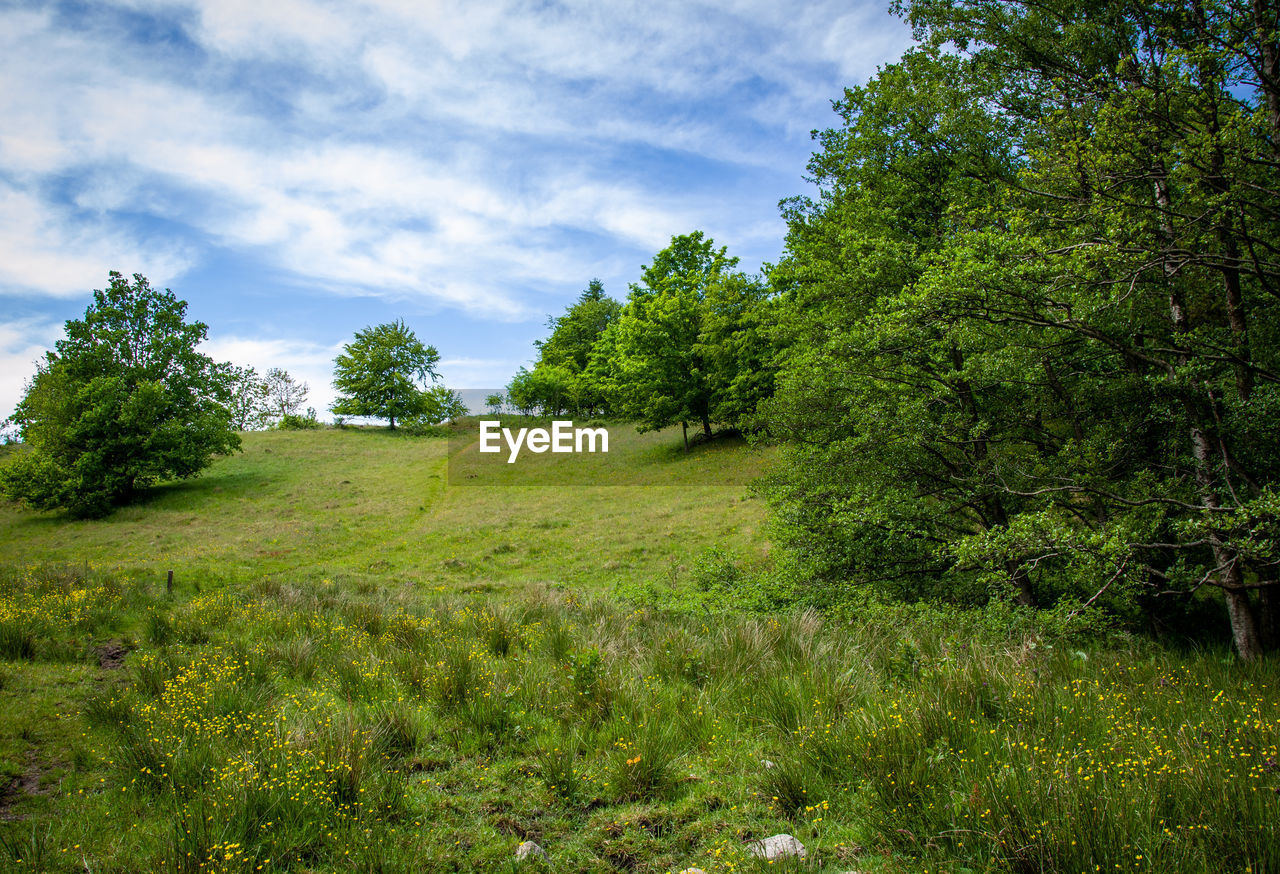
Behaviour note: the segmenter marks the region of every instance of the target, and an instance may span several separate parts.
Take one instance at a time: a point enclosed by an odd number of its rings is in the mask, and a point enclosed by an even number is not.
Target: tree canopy
[[[783,293],[779,339],[786,348],[776,396],[767,409],[771,428],[790,439],[789,459],[770,487],[783,541],[805,579],[971,603],[1004,596],[1077,615],[1087,604],[1156,628],[1168,626],[1205,586],[1218,588],[1238,651],[1247,659],[1276,644],[1280,375],[1277,339],[1280,230],[1276,177],[1280,122],[1275,55],[1276,14],[1256,4],[1024,3],[921,0],[903,5],[923,44],[837,103],[843,125],[822,134],[810,170],[822,193],[787,203],[787,254],[772,276]]]
[[[28,448],[0,471],[0,483],[6,495],[40,509],[64,508],[76,516],[100,516],[160,480],[195,476],[217,456],[239,448],[239,438],[232,430],[228,365],[218,365],[197,350],[208,330],[202,322],[186,322],[186,305],[169,290],[157,291],[138,273],[131,282],[113,270],[107,289],[97,290],[83,318],[65,322],[65,337],[45,357],[12,418]]]
[[[634,285],[612,336],[607,360],[603,362],[607,383],[621,413],[636,420],[643,430],[656,430],[677,423],[700,423],[706,438],[712,437],[712,422],[737,426],[753,413],[756,402],[769,391],[768,344],[761,325],[767,320],[767,287],[734,269],[739,261],[697,230],[690,234],[677,236],[642,271],[642,283]]]
[[[551,331],[549,338],[535,343],[540,356],[532,369],[521,368],[508,386],[506,392],[514,408],[528,412],[539,411],[553,416],[571,410],[576,416],[608,413],[610,399],[604,387],[591,370],[591,362],[605,331],[617,321],[621,306],[617,301],[607,296],[599,279],[592,279],[575,303],[568,307],[562,315],[548,318],[547,326]]]

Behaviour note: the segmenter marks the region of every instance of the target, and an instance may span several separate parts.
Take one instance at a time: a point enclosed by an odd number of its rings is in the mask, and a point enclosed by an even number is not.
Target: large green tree
[[[768,294],[763,284],[735,270],[738,261],[699,231],[676,237],[642,271],[642,283],[634,285],[616,324],[601,335],[594,371],[621,413],[635,419],[644,430],[655,430],[677,423],[700,423],[706,439],[712,438],[712,423],[743,426],[771,385],[770,350],[762,323],[767,320]]]
[[[66,337],[47,353],[12,419],[19,426],[26,448],[0,471],[0,483],[6,495],[40,509],[64,508],[75,516],[100,516],[160,480],[192,477],[211,463],[213,457],[239,448],[239,438],[231,429],[229,369],[196,350],[208,330],[202,322],[186,322],[186,304],[167,290],[154,290],[143,276],[134,273],[132,282],[113,270],[107,289],[97,290],[83,318],[65,322]]]
[[[426,401],[425,388],[439,377],[434,367],[439,361],[439,354],[433,346],[424,345],[401,319],[356,331],[354,342],[345,345],[335,362],[334,385],[342,395],[331,405],[332,411],[340,415],[363,416],[388,419],[390,429],[396,428],[396,420],[423,413]]]
[[[954,332],[954,325],[930,316],[911,292],[961,221],[980,222],[998,197],[998,181],[1011,175],[1009,133],[985,110],[979,86],[959,59],[930,52],[912,52],[864,87],[849,89],[836,107],[844,124],[823,134],[809,170],[821,194],[786,202],[787,255],[770,276],[782,293],[777,343],[786,350],[777,392],[764,410],[771,432],[788,439],[783,466],[771,485],[776,519],[800,573],[812,583],[840,588],[863,584],[903,597],[985,598],[979,575],[962,568],[953,547],[963,536],[1004,526],[1014,509],[994,477],[998,458],[1023,440],[1009,422],[1021,415],[1021,401],[1006,394],[1013,387],[975,374],[981,352],[1003,348],[999,338]],[[1028,605],[1039,600],[1023,568],[1007,568],[1017,599]]]
[[[957,242],[945,276],[936,271],[927,286],[940,314],[972,325],[1002,325],[1012,333],[1030,333],[1044,347],[1077,349],[1078,367],[1053,374],[1063,439],[1050,471],[1010,486],[1035,502],[1009,537],[976,542],[975,553],[1070,565],[1081,555],[1102,555],[1109,569],[1099,584],[1115,581],[1148,593],[1188,593],[1206,585],[1221,590],[1238,652],[1246,659],[1280,643],[1276,495],[1280,471],[1280,122],[1276,63],[1280,9],[1275,4],[1182,0],[1163,4],[1067,2],[1050,9],[1031,3],[915,3],[909,12],[922,38],[966,47],[979,73],[1001,72],[999,102],[1027,121],[1026,164],[1010,197],[1005,228],[981,230]]]

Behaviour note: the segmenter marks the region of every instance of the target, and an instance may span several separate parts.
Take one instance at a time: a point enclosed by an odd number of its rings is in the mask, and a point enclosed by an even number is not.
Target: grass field
[[[678,433],[644,434],[616,427],[612,457],[630,482],[653,481],[655,486],[560,485],[560,478],[545,476],[537,455],[520,461],[500,484],[447,488],[447,440],[416,438],[378,428],[249,433],[240,454],[220,460],[199,479],[164,486],[147,502],[122,509],[104,520],[70,521],[58,514],[33,514],[0,504],[0,556],[17,565],[73,562],[157,579],[174,569],[177,579],[227,584],[264,579],[334,582],[451,590],[519,590],[534,584],[606,591],[618,584],[669,577],[712,545],[726,546],[756,564],[765,556],[762,502],[749,497],[745,484],[765,461],[740,443],[702,447],[684,460]]]
[[[666,485],[449,485],[446,441],[363,430],[247,434],[244,453],[218,462],[201,480],[164,487],[149,500],[94,523],[0,508],[0,869],[30,871],[545,871],[620,872],[768,870],[845,871],[1280,871],[1280,673],[1270,661],[1243,667],[1226,652],[1175,653],[1137,642],[1087,648],[928,609],[872,610],[853,621],[805,613],[751,614],[732,611],[732,582],[753,579],[769,566],[762,505],[742,485],[769,454],[729,442],[680,453],[678,434],[619,436],[611,462]],[[808,858],[770,864],[751,857],[750,841],[785,831],[806,844]],[[659,610],[663,594],[721,586],[717,609]],[[521,841],[537,840],[548,857],[515,862]]]

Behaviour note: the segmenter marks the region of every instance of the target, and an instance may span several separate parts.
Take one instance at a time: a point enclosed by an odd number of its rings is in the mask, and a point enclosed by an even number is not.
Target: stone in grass
[[[524,841],[517,849],[515,855],[516,859],[522,861],[532,856],[537,857],[546,858],[546,854],[542,847],[532,841]]]
[[[789,834],[785,833],[771,836],[749,844],[750,851],[754,856],[770,861],[787,858],[793,856],[804,858],[808,855],[803,845],[795,838]]]
[[[704,869],[690,867],[682,870],[679,874],[705,874]]]

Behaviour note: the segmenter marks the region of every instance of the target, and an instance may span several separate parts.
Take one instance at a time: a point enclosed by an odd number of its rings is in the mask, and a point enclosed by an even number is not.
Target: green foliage
[[[599,336],[618,318],[622,306],[617,301],[607,296],[599,279],[592,279],[577,301],[560,316],[549,318],[547,326],[552,332],[547,339],[536,344],[540,352],[540,364],[568,367],[574,373],[582,373],[587,367]]]
[[[538,364],[532,371],[521,367],[507,387],[506,392],[512,406],[523,415],[559,416],[574,405],[575,378],[573,374],[564,366]]]
[[[642,269],[643,285],[634,285],[615,327],[602,338],[602,352],[594,365],[620,414],[636,420],[643,430],[657,430],[676,423],[701,423],[705,437],[711,439],[713,422],[739,427],[748,423],[758,401],[771,390],[770,349],[764,327],[768,320],[768,292],[762,284],[734,270],[738,262],[698,230],[691,234],[673,237],[670,246],[656,254],[652,264]]]
[[[145,278],[135,273],[132,283],[114,271],[107,289],[97,290],[84,318],[65,322],[66,338],[56,343],[56,351],[47,353],[13,417],[28,448],[0,468],[0,486],[6,496],[39,509],[65,509],[75,516],[101,516],[161,480],[193,477],[210,464],[215,455],[233,452],[239,445],[228,407],[232,400],[229,371],[196,350],[207,334],[205,324],[185,322],[186,304],[168,291],[153,290]]]
[[[318,420],[314,409],[308,409],[306,416],[292,413],[285,413],[276,424],[277,429],[286,431],[295,430],[313,430],[321,428],[321,424]]]
[[[406,433],[416,436],[427,436],[448,437],[453,433],[448,426],[455,425],[459,419],[466,417],[470,413],[460,393],[442,386],[431,386],[423,392],[419,412],[402,420],[401,426]]]
[[[590,367],[593,356],[598,354],[602,335],[617,321],[622,305],[606,296],[601,281],[593,279],[574,304],[567,308],[562,316],[549,318],[547,324],[552,334],[546,339],[535,343],[539,351],[539,358],[532,370],[521,368],[507,388],[507,397],[512,407],[526,415],[537,413],[547,416],[557,416],[569,411],[576,416],[588,416],[607,413],[609,400],[606,390]],[[492,397],[486,402],[493,406]]]
[[[270,411],[268,407],[268,384],[257,373],[254,367],[243,368],[228,364],[224,365],[229,392],[228,409],[231,421],[231,427],[238,431],[257,430],[266,426],[270,421]]]
[[[306,383],[296,380],[285,370],[273,367],[267,370],[262,382],[264,398],[264,407],[268,420],[274,419],[279,425],[288,417],[298,417],[307,396],[309,388]],[[316,419],[313,413],[309,418]]]
[[[1276,22],[1244,4],[1069,4],[1051,11],[1035,4],[921,1],[903,4],[924,44],[837,104],[843,126],[823,133],[810,169],[822,195],[787,202],[788,253],[770,277],[783,292],[778,340],[788,349],[766,417],[771,432],[791,440],[786,463],[767,487],[791,561],[814,586],[869,586],[897,597],[1096,609],[1134,625],[1160,617],[1206,584],[1222,590],[1239,651],[1248,658],[1279,642],[1271,491],[1280,474],[1275,435],[1280,357],[1275,264],[1245,252],[1275,251],[1280,241],[1280,216],[1274,208],[1275,83],[1253,89],[1240,71],[1261,68],[1267,42],[1237,35],[1273,33]],[[933,47],[961,45],[960,56]]]
[[[354,342],[345,345],[344,350],[335,361],[334,385],[342,395],[330,407],[335,414],[386,418],[392,430],[398,420],[420,414],[423,410],[426,383],[438,378],[434,368],[440,359],[435,347],[423,345],[402,320],[357,330]]]

